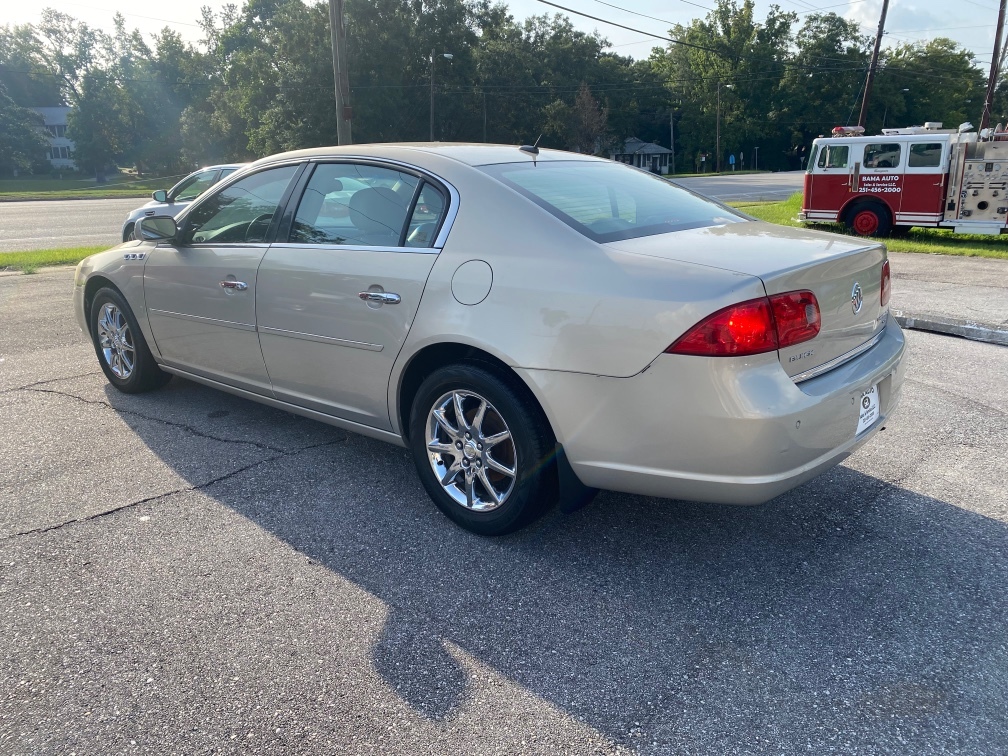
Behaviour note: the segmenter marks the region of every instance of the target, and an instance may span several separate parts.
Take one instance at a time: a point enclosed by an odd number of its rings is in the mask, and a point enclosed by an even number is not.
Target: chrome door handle
[[[240,291],[244,291],[247,290],[248,286],[245,282],[226,280],[220,281],[220,286],[224,289],[228,289]]]
[[[393,305],[401,303],[401,296],[395,293],[371,291],[359,292],[358,296],[362,301]]]

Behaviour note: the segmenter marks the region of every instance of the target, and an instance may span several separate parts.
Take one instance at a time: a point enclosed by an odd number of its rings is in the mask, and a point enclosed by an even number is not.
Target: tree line
[[[544,14],[517,21],[504,5],[486,0],[345,0],[354,142],[427,141],[432,109],[435,140],[526,143],[604,154],[630,136],[669,147],[673,133],[677,169],[683,173],[714,164],[718,131],[722,156],[736,153],[747,168],[757,150],[761,169],[800,168],[810,140],[837,125],[856,122],[873,40],[856,26],[833,12],[800,15],[772,6],[764,19],[755,17],[753,0],[722,0],[703,18],[666,30],[675,43],[658,41],[647,58],[637,60],[611,51],[603,35],[578,31],[565,15]],[[198,22],[203,40],[193,45],[168,27],[147,40],[118,15],[109,34],[49,8],[38,23],[0,27],[0,172],[44,170],[44,140],[30,106],[71,105],[67,135],[76,142],[74,159],[87,172],[112,164],[135,165],[145,171],[180,172],[199,164],[250,159],[285,150],[336,143],[336,125],[328,4],[296,0],[247,0],[215,14],[205,7]],[[979,118],[987,78],[968,51],[947,38],[903,43],[884,51],[873,91],[867,130],[942,120],[948,127]],[[994,121],[1007,110],[1004,79],[995,102]]]

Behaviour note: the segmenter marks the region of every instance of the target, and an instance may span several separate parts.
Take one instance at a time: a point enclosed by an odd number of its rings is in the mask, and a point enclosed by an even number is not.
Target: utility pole
[[[720,97],[721,83],[719,79],[717,87],[717,104],[716,127],[716,170],[719,174],[721,169],[720,138]]]
[[[865,126],[868,107],[873,81],[876,71],[880,48],[881,40],[883,35],[889,0],[883,0],[882,8],[878,30],[865,86],[864,95],[858,125]]]
[[[335,89],[335,101],[337,121],[337,144],[342,145],[352,144],[351,127],[352,110],[349,103],[349,85],[346,61],[346,47],[345,28],[343,20],[343,0],[329,0],[329,9],[331,36],[333,55],[333,65]]]
[[[674,139],[674,112],[670,112],[670,141],[671,153],[670,157],[671,163],[671,173],[674,175],[676,171],[675,166]]]
[[[978,132],[988,127],[993,104],[993,100],[998,78],[1002,39],[1004,29],[1006,8],[1006,0],[1001,0],[997,25],[995,31],[995,37],[992,61],[986,95]]]

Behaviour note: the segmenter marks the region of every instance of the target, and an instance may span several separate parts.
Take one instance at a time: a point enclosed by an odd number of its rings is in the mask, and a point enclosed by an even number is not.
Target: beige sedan
[[[83,260],[76,273],[75,310],[109,381],[125,393],[153,389],[178,376],[411,449],[419,476],[436,505],[460,526],[489,536],[515,530],[558,501],[573,508],[602,488],[672,498],[743,504],[762,503],[837,464],[875,434],[897,403],[904,374],[904,337],[888,310],[890,280],[885,248],[877,243],[763,224],[646,173],[613,162],[561,152],[504,146],[416,144],[353,146],[286,153],[261,160],[210,190],[178,218],[144,218],[145,241],[130,242]]]

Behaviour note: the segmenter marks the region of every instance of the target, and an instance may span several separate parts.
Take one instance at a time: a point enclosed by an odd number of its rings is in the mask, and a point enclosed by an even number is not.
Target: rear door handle
[[[220,281],[220,285],[223,289],[230,290],[245,291],[248,287],[247,283],[239,281],[225,280]]]
[[[357,294],[362,301],[393,305],[401,303],[401,298],[398,294],[389,292],[369,291],[364,291]]]

